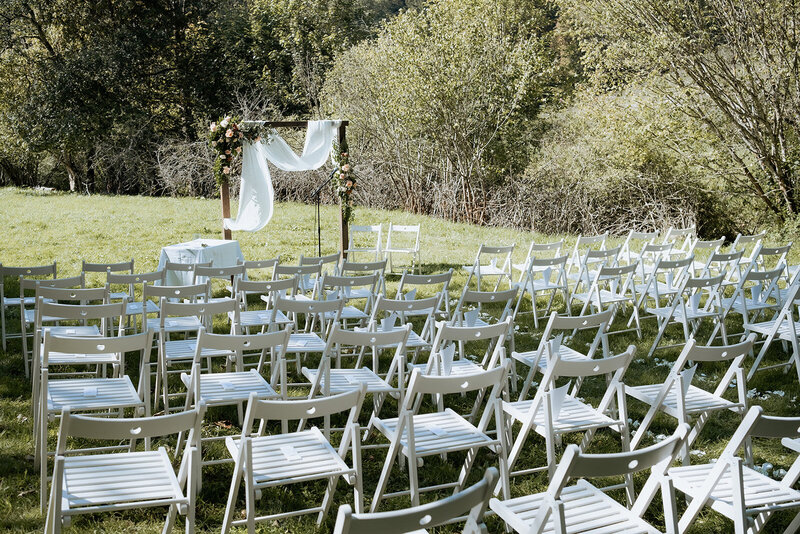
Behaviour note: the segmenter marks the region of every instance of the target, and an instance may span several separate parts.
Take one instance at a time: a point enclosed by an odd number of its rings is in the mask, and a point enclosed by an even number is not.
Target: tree
[[[615,84],[632,75],[648,76],[655,72],[662,73],[670,80],[661,89],[682,112],[705,123],[716,136],[726,144],[730,158],[737,164],[750,192],[781,220],[798,214],[800,199],[798,194],[800,103],[800,37],[797,32],[800,25],[800,8],[796,2],[783,0],[568,0],[562,0],[582,36],[587,66],[605,83]]]
[[[452,219],[483,223],[489,220],[488,210],[493,191],[509,176],[524,167],[536,114],[555,72],[545,36],[553,21],[537,2],[517,0],[443,0],[427,3],[423,9],[409,9],[387,23],[378,38],[353,47],[338,58],[325,83],[325,100],[334,114],[351,119],[351,146],[359,148],[360,169],[372,167],[377,178],[388,177],[394,187],[394,205],[413,211],[437,214]],[[385,187],[385,180],[375,187]]]

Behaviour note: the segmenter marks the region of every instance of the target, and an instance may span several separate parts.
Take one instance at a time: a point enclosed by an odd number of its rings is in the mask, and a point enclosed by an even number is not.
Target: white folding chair
[[[21,335],[15,334],[9,334],[6,328],[6,308],[19,308],[20,315],[25,305],[31,306],[35,304],[35,296],[31,295],[22,295],[18,297],[8,297],[5,293],[6,290],[5,285],[7,279],[18,282],[20,278],[56,278],[56,261],[49,265],[22,267],[16,267],[0,265],[0,314],[2,338],[2,347],[3,351],[7,351],[7,339],[13,339],[21,337]]]
[[[393,272],[393,267],[392,254],[410,254],[412,259],[410,271],[413,273],[416,267],[418,272],[420,268],[420,241],[421,225],[394,225],[390,221],[387,236],[386,248],[383,250],[384,258],[388,260],[388,264],[389,272]]]
[[[579,432],[584,434],[581,443],[581,450],[585,450],[598,429],[607,428],[619,434],[622,452],[630,451],[630,440],[623,378],[635,352],[635,347],[631,345],[624,353],[604,359],[583,361],[569,361],[556,356],[551,358],[541,384],[532,399],[521,398],[512,402],[503,402],[503,411],[506,418],[505,431],[511,439],[511,425],[516,422],[522,423],[521,429],[514,440],[508,456],[510,475],[515,476],[547,470],[548,478],[552,480],[556,467],[556,448],[564,434]],[[548,465],[514,471],[514,467],[520,458],[531,430],[544,437]],[[578,397],[582,385],[594,376],[608,384],[596,407]],[[631,479],[621,486],[625,489],[631,503],[634,498],[634,489]],[[558,388],[556,379],[569,379],[568,383]]]
[[[519,398],[526,398],[529,389],[533,386],[533,379],[537,371],[545,372],[548,365],[549,357],[556,355],[565,360],[572,361],[582,361],[593,360],[598,347],[602,347],[602,354],[604,359],[610,355],[608,346],[607,329],[613,315],[613,310],[609,309],[600,313],[578,317],[562,316],[555,312],[551,314],[536,350],[523,352],[512,352],[512,359],[528,367],[529,371],[526,377]],[[585,354],[569,347],[564,336],[568,335],[573,338],[575,331],[597,330]]]
[[[606,243],[608,236],[608,232],[599,235],[589,236],[578,235],[567,263],[568,273],[572,275],[579,269],[582,259],[590,250],[604,250],[606,247]]]
[[[269,357],[273,370],[284,361],[282,352],[287,345],[291,327],[277,332],[248,335],[231,335],[207,333],[203,327],[198,334],[197,345],[189,374],[181,373],[181,379],[187,390],[184,410],[188,410],[193,406],[198,406],[202,403],[208,407],[225,406],[236,406],[239,423],[243,423],[243,406],[253,394],[259,399],[288,398],[286,371],[284,367],[277,372],[280,377],[280,393],[261,375]],[[202,372],[201,361],[206,357],[204,353],[233,354],[234,364],[234,371]],[[201,447],[203,441],[217,441],[226,437],[207,437],[198,441],[199,457],[199,465],[213,465],[232,461],[231,459],[213,460],[203,460]],[[243,353],[255,351],[259,354],[259,361],[256,367],[245,372],[243,365]]]
[[[177,301],[195,302],[208,300],[210,293],[210,283],[184,286],[176,286],[154,285],[144,281],[142,288],[142,329],[146,330],[153,329],[159,332],[162,328],[161,322],[161,302],[167,298],[170,302]],[[196,317],[177,318],[176,316],[162,326],[167,333],[194,332],[199,328],[200,324]],[[159,317],[148,317],[152,312],[153,307],[146,303],[149,301],[154,302],[158,311]]]
[[[42,286],[39,282],[35,282],[36,304],[33,309],[23,309],[23,331],[26,335],[23,339],[23,354],[26,372],[36,360],[41,347],[42,329],[46,324],[56,328],[56,332],[65,335],[102,335],[106,333],[111,334],[114,322],[110,316],[98,316],[79,307],[89,305],[95,310],[94,305],[109,304],[109,292],[107,287],[99,288],[75,288]],[[63,310],[71,321],[71,326],[67,328],[58,326],[59,321],[66,318],[55,314],[57,310]],[[57,309],[50,308],[50,313],[40,313],[40,303],[52,304],[56,303],[65,305]],[[27,331],[29,326],[32,327],[33,344],[29,351]],[[99,319],[99,324],[88,325],[88,319]],[[24,287],[32,280],[19,280]],[[81,316],[76,310],[88,315]]]
[[[466,520],[462,533],[488,533],[483,517],[488,507],[489,500],[499,477],[497,469],[489,467],[480,482],[454,495],[441,500],[406,509],[384,512],[354,514],[350,505],[346,504],[340,506],[333,534],[371,534],[379,532],[383,534],[403,534],[411,532],[418,534],[429,534],[427,529]]]
[[[343,298],[346,302],[340,316],[343,326],[346,326],[350,321],[364,327],[369,317],[374,302],[378,295],[382,279],[379,273],[373,272],[372,274],[357,276],[345,276],[323,275],[320,284],[320,295],[327,299],[334,299]],[[363,301],[363,306],[356,306],[348,303],[352,300]]]
[[[569,300],[569,289],[567,279],[567,256],[560,257],[543,259],[533,258],[527,262],[528,268],[523,275],[520,282],[514,285],[520,289],[515,310],[515,316],[521,313],[520,308],[525,294],[530,293],[533,318],[535,329],[539,328],[539,311],[546,315],[550,313],[555,296],[560,292],[563,296],[564,304],[569,314],[570,310],[566,305]],[[547,308],[539,309],[537,305],[537,299],[540,293],[550,292]]]
[[[236,280],[244,279],[246,274],[246,268],[244,264],[237,264],[239,265],[225,267],[197,266],[194,271],[194,278],[191,284],[210,283],[209,296],[209,301],[213,301],[221,298],[234,298],[235,294],[232,287]],[[215,288],[214,283],[215,279],[221,281],[223,289],[228,292],[228,295],[221,297],[214,297]]]
[[[386,396],[390,395],[398,399],[398,405],[402,405],[405,386],[405,347],[411,328],[408,324],[399,329],[387,331],[351,331],[342,329],[339,324],[334,324],[330,333],[318,367],[314,369],[306,367],[302,367],[302,373],[311,384],[309,399],[319,395],[327,396],[347,391],[364,384],[367,393],[373,395],[373,417],[378,416]],[[388,371],[384,379],[379,374],[379,354],[384,347],[392,347],[394,351]],[[357,360],[352,368],[342,366],[342,355],[346,347]],[[372,355],[372,368],[362,365],[364,356],[368,350]],[[397,376],[397,386],[392,385]]]
[[[619,257],[619,261],[627,265],[640,261],[643,253],[648,246],[654,244],[659,235],[659,232],[639,232],[631,229],[629,233],[621,247]]]
[[[36,306],[39,301],[38,297],[43,288],[85,289],[85,279],[82,274],[74,277],[46,279],[30,279],[20,276],[18,280],[20,295],[19,299],[20,305],[20,329],[26,378],[30,376],[32,358],[32,353],[28,344],[35,334],[34,330],[36,314]],[[34,296],[32,302],[29,296],[31,292]]]
[[[800,381],[800,341],[797,336],[800,331],[800,322],[794,319],[795,311],[800,305],[800,277],[796,277],[783,296],[783,304],[781,310],[768,319],[756,322],[749,322],[744,325],[745,334],[754,333],[764,338],[761,348],[748,372],[747,379],[751,379],[757,371],[783,367],[786,373],[794,361],[799,379]],[[791,344],[791,354],[788,361],[777,364],[773,364],[761,367],[761,363],[774,340],[779,340],[784,344]]]
[[[576,271],[572,271],[568,270],[567,276],[568,282],[572,282],[572,286],[569,298],[567,302],[567,307],[571,308],[573,299],[575,294],[580,292],[582,287],[588,289],[597,274],[597,271],[603,266],[612,267],[617,265],[617,260],[620,250],[620,246],[612,249],[588,250],[579,260]]]
[[[674,256],[683,256],[688,255],[695,238],[696,232],[696,225],[684,228],[680,228],[670,227],[665,233],[662,243],[668,243],[672,245],[672,250],[671,254]]]
[[[312,256],[308,257],[301,255],[298,261],[299,266],[321,265],[321,271],[318,275],[310,276],[302,276],[298,282],[299,286],[304,293],[309,293],[313,292],[315,286],[319,281],[319,276],[321,273],[339,275],[339,265],[342,255],[339,251],[328,255],[320,256]]]
[[[583,303],[580,313],[581,317],[588,311],[594,314],[604,311],[608,309],[612,311],[609,327],[620,307],[629,304],[632,310],[631,318],[635,323],[635,327],[622,330],[617,330],[612,333],[617,334],[630,331],[637,332],[637,337],[641,339],[641,325],[637,303],[638,299],[635,286],[635,280],[638,263],[634,263],[623,266],[602,266],[597,270],[592,282],[585,293],[574,292],[571,298]]]
[[[102,273],[107,275],[108,273],[123,274],[134,274],[134,260],[132,257],[130,261],[111,263],[92,263],[82,260],[82,267],[81,271],[84,276],[88,278],[88,273]],[[126,299],[131,296],[127,292],[112,292],[110,296],[112,300]]]
[[[508,498],[510,492],[506,456],[507,445],[504,432],[500,431],[493,438],[487,434],[490,421],[494,420],[495,428],[502,428],[501,401],[509,365],[507,361],[506,364],[487,371],[461,376],[426,376],[416,369],[412,372],[407,392],[399,417],[388,419],[373,419],[376,428],[391,442],[370,508],[370,512],[375,512],[383,499],[404,495],[410,495],[412,506],[419,506],[421,492],[453,488],[462,491],[479,449],[485,447],[497,453],[500,470],[500,484],[504,497]],[[450,408],[429,413],[420,413],[423,395],[438,395],[443,396],[473,392],[483,392],[491,387],[491,391],[486,397],[486,405],[477,427]],[[418,476],[418,461],[428,456],[441,455],[466,450],[466,458],[457,482],[439,484],[427,487],[420,487]],[[392,468],[399,454],[407,459],[410,489],[392,493],[385,493]]]
[[[72,516],[102,512],[118,512],[136,508],[169,507],[163,531],[171,533],[177,513],[185,516],[185,532],[194,533],[197,486],[196,473],[199,452],[196,445],[205,408],[201,407],[195,410],[167,416],[127,418],[105,418],[71,414],[69,408],[63,409],[45,529],[46,534],[60,533],[63,526],[69,526]],[[177,474],[164,446],[151,451],[148,445],[151,438],[173,434],[182,431],[190,432],[192,445],[186,448],[182,456]],[[97,440],[128,441],[127,452],[73,455],[68,446],[69,438]],[[145,450],[135,450],[136,440],[145,440]]]
[[[708,258],[719,252],[720,247],[725,243],[725,236],[715,240],[695,240],[690,249],[689,254],[695,257],[690,270],[692,275],[697,276],[706,271],[706,267],[710,260]]]
[[[713,413],[723,410],[728,410],[743,416],[747,409],[747,389],[742,364],[745,357],[752,351],[755,335],[751,334],[746,341],[734,345],[705,347],[697,345],[696,340],[689,340],[674,363],[666,379],[662,383],[634,386],[626,385],[626,394],[648,405],[648,410],[632,439],[631,446],[634,450],[639,446],[657,414],[662,412],[676,419],[679,424],[688,423],[694,420],[695,424],[685,442],[683,456],[684,466],[689,464],[689,449]],[[694,380],[698,364],[729,365],[712,391],[695,385],[700,380]],[[725,398],[726,393],[734,384],[736,389],[736,401],[731,401]],[[690,367],[690,361],[695,364]]]
[[[278,296],[274,304],[273,313],[287,316],[294,323],[288,345],[283,354],[288,359],[290,355],[294,355],[297,376],[302,374],[301,359],[306,354],[323,353],[327,345],[326,341],[333,326],[340,323],[341,314],[344,304],[344,299],[335,299],[323,301],[308,300],[304,301],[285,298]],[[276,378],[273,371],[272,384]],[[278,325],[272,325],[273,330]],[[305,322],[301,324],[301,317]]]
[[[518,282],[521,282],[529,269],[529,262],[532,260],[553,259],[562,255],[561,250],[564,244],[563,240],[557,242],[536,244],[533,240],[529,246],[525,260],[521,263],[512,263],[512,269],[520,272]],[[534,271],[538,270],[534,267]]]
[[[122,416],[125,409],[132,409],[135,416],[149,415],[149,377],[146,370],[152,344],[152,334],[142,334],[110,338],[104,337],[87,337],[57,336],[46,330],[38,374],[40,381],[36,388],[34,427],[34,464],[40,471],[40,503],[43,510],[46,499],[48,444],[48,422],[65,409],[77,411],[106,412],[106,416],[116,414]],[[96,361],[112,361],[122,371],[114,378],[71,378],[56,380],[49,379],[51,354],[57,359],[65,354],[80,355],[91,365]],[[141,352],[139,381],[135,389],[129,376],[125,375],[125,352]],[[78,360],[80,356],[72,359]]]
[[[661,534],[661,532],[643,519],[656,493],[661,489],[662,503],[667,533],[677,534],[677,514],[673,484],[666,472],[680,448],[687,429],[681,426],[675,434],[658,444],[637,451],[606,454],[586,454],[574,443],[568,446],[546,491],[505,500],[491,499],[490,508],[514,531],[526,534],[622,533]],[[629,509],[622,505],[589,482],[586,478],[628,477],[647,468],[651,471],[639,496]],[[572,479],[577,481],[573,486],[567,485]]]
[[[414,300],[420,292],[422,296],[427,295],[432,286],[438,288],[434,290],[436,294],[441,296],[440,307],[435,312],[435,318],[449,320],[451,316],[451,307],[449,289],[449,285],[452,278],[453,270],[451,267],[447,272],[438,274],[414,274],[404,271],[398,284],[397,291],[394,298],[399,299]]]
[[[783,303],[780,289],[778,285],[784,271],[784,267],[782,263],[778,268],[768,271],[760,271],[749,268],[747,272],[741,275],[735,285],[732,297],[722,297],[723,315],[724,320],[734,313],[742,316],[743,330],[747,329],[747,325],[756,321],[768,311],[778,312],[781,308]],[[718,327],[715,327],[715,336]]]
[[[657,258],[652,270],[648,273],[642,272],[643,278],[642,282],[636,284],[635,289],[639,297],[638,306],[641,312],[646,312],[647,308],[653,306],[657,307],[676,296],[685,278],[689,276],[689,269],[693,260],[692,256],[676,260],[671,260],[664,256]],[[628,327],[633,322],[632,316],[628,323]]]
[[[212,332],[215,318],[230,322],[229,331],[233,334],[239,334],[235,326],[241,323],[238,318],[239,310],[238,302],[233,299],[221,299],[210,302],[172,302],[162,297],[158,328],[154,329],[158,336],[158,358],[155,385],[155,398],[154,407],[157,411],[160,399],[165,413],[170,413],[170,398],[184,396],[183,392],[169,392],[169,376],[181,373],[180,369],[174,368],[183,364],[184,369],[192,364],[197,348],[197,334],[202,327]],[[211,358],[233,356],[233,352],[229,350],[204,349],[201,356],[207,359],[209,368],[211,364]],[[183,339],[171,339],[175,333],[184,333]]]
[[[295,278],[297,282],[298,292],[293,298],[302,300],[316,298],[319,292],[319,284],[322,274],[323,264],[321,261],[313,264],[293,265],[276,265],[273,272],[273,280],[276,281],[291,278]]]
[[[375,293],[381,293],[385,294],[385,273],[387,260],[383,260],[372,262],[364,262],[360,263],[351,261],[344,259],[339,270],[339,276],[360,276],[372,274],[378,274],[380,279]],[[355,288],[351,290],[349,298],[366,298],[370,296],[369,291],[367,288],[359,289]]]
[[[122,299],[126,302],[125,316],[127,323],[127,328],[135,334],[138,330],[137,318],[144,314],[156,314],[160,311],[157,304],[151,300],[136,300],[136,289],[146,283],[153,285],[163,285],[165,278],[165,272],[162,270],[148,273],[120,274],[109,272],[107,274],[106,283],[108,284],[111,298],[116,294],[124,293],[128,296]],[[114,290],[117,286],[121,286],[122,291],[115,292]]]
[[[682,325],[685,343],[696,335],[703,321],[710,320],[718,327],[722,337],[723,343],[727,345],[727,333],[723,316],[724,310],[721,300],[721,284],[725,275],[718,275],[713,277],[699,278],[688,277],[684,279],[677,292],[666,305],[645,308],[647,312],[657,317],[659,328],[648,355],[649,359],[658,348],[669,348],[659,344],[668,326],[673,323]],[[711,344],[716,336],[717,329],[714,328],[707,344]]]
[[[510,289],[512,282],[512,256],[515,246],[514,244],[507,246],[489,246],[485,244],[481,244],[475,259],[472,265],[464,265],[463,268],[468,274],[468,278],[463,287],[468,288],[473,277],[476,279],[478,292],[482,289],[481,280],[488,277],[496,277],[497,281],[492,291],[497,291],[503,279],[506,278]]]
[[[283,280],[251,281],[240,279],[234,280],[234,297],[239,303],[241,310],[237,315],[240,322],[237,326],[239,332],[248,334],[258,331],[269,329],[273,321],[279,326],[287,324],[291,322],[283,313],[273,315],[274,300],[279,296],[286,298],[293,298],[298,295],[297,278],[288,278]],[[259,295],[261,301],[265,302],[265,309],[252,309],[247,302],[248,295]],[[232,311],[229,315],[231,320],[235,319],[235,315]]]
[[[456,326],[463,326],[478,327],[501,323],[509,321],[509,330],[510,350],[515,351],[514,326],[516,308],[514,304],[519,290],[515,286],[508,290],[498,291],[478,291],[470,290],[466,284],[465,288],[453,312],[451,323]],[[485,311],[488,307],[489,311]]]
[[[381,256],[382,233],[383,231],[382,224],[376,225],[349,225],[350,247],[344,251],[344,257],[348,257],[352,260],[352,254],[364,254],[371,257],[371,261],[378,261]]]
[[[363,506],[363,485],[361,461],[361,438],[357,419],[365,394],[364,387],[356,388],[339,395],[298,400],[259,400],[254,393],[250,398],[241,436],[235,438],[229,436],[226,440],[228,451],[235,461],[234,470],[221,531],[226,534],[232,526],[246,526],[249,533],[254,533],[256,522],[271,521],[311,513],[318,513],[317,526],[321,524],[332,502],[337,480],[341,477],[354,488],[355,510],[361,513]],[[317,480],[328,480],[322,505],[266,515],[256,515],[256,501],[272,488]],[[330,416],[348,411],[347,421],[337,451],[330,443]],[[324,424],[322,432],[317,426],[288,433],[288,421],[323,418]],[[246,508],[243,519],[236,519],[236,503],[242,480],[244,478]],[[281,421],[281,432],[266,433],[268,421]],[[256,420],[260,420],[258,433],[252,430]],[[282,499],[280,494],[270,494],[279,503]],[[346,464],[347,454],[351,454],[351,465]]]
[[[368,322],[378,331],[390,331],[402,328],[407,324],[411,324],[412,318],[420,318],[417,322],[422,324],[418,331],[414,330],[413,323],[405,347],[406,351],[413,350],[415,354],[410,363],[415,363],[420,351],[430,351],[435,331],[435,311],[440,308],[441,293],[431,297],[422,299],[402,300],[387,299],[382,295],[378,296]],[[395,326],[398,321],[400,326]]]
[[[700,277],[713,276],[719,274],[724,274],[723,287],[736,285],[745,273],[752,269],[753,264],[746,265],[742,263],[743,251],[726,252],[725,253],[717,252],[711,253],[704,266],[700,271]]]
[[[800,417],[775,417],[763,415],[763,410],[759,405],[750,409],[715,463],[674,467],[668,471],[676,489],[686,494],[690,501],[678,524],[679,532],[686,532],[706,505],[732,520],[735,534],[762,532],[775,511],[800,509],[800,492],[792,488],[800,476],[800,456],[795,460],[782,479],[776,480],[754,470],[752,464],[736,456],[739,449],[751,447],[751,438],[763,438],[782,439],[782,443],[795,452],[800,452]],[[800,514],[796,516],[784,532],[788,534],[800,531]],[[746,452],[746,456],[753,456]]]
[[[745,235],[738,233],[732,244],[729,251],[734,252],[740,251],[743,252],[742,264],[746,268],[750,266],[755,260],[758,248],[762,245],[762,241],[766,235],[766,231],[763,231],[757,234]]]
[[[242,262],[245,268],[246,276],[247,279],[256,280],[268,280],[272,279],[272,274],[275,266],[280,264],[280,255],[276,256],[278,257],[261,260],[246,260]]]

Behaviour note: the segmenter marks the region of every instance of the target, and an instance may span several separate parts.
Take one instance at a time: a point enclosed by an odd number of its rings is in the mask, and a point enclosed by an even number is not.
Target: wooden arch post
[[[343,215],[343,207],[340,203],[339,217],[340,235],[340,250],[344,257],[347,257],[345,252],[349,247],[349,229]],[[226,179],[220,186],[220,195],[222,206],[222,214],[223,220],[230,217],[230,192],[229,183]],[[264,121],[262,125],[272,128],[282,127],[297,128],[307,128],[309,121]],[[338,137],[339,146],[343,146],[346,142],[346,131],[349,121],[344,120],[340,122]],[[231,230],[224,227],[223,222],[223,239],[228,240],[232,239]]]

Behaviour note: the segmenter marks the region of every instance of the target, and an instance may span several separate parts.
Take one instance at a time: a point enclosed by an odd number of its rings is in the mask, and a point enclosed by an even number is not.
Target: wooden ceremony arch
[[[220,194],[222,206],[222,214],[223,220],[230,217],[230,192],[229,183],[226,179],[220,186]],[[342,254],[346,256],[345,252],[349,246],[349,231],[348,226],[344,219],[341,204],[340,205],[339,216],[340,222],[340,250]],[[264,121],[262,125],[272,128],[284,127],[291,128],[307,128],[309,121]],[[339,146],[344,146],[346,142],[346,128],[350,122],[346,120],[341,120],[339,126],[338,137]],[[228,240],[232,239],[231,229],[225,228],[223,223],[223,239]]]

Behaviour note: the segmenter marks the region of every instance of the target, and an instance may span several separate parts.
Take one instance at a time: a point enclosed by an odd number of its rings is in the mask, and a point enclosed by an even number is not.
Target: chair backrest
[[[327,334],[332,325],[339,323],[343,307],[345,302],[344,298],[325,300],[301,300],[289,299],[277,296],[273,303],[273,313],[282,312],[294,321],[296,330],[299,329],[299,315],[305,315],[305,331],[310,331],[315,324],[321,333]]]
[[[729,459],[737,456],[737,451],[748,443],[750,437],[796,439],[800,437],[800,417],[780,417],[764,415],[762,406],[754,406],[749,408],[738,428],[734,432],[722,453],[719,460]]]
[[[124,354],[130,352],[140,352],[140,368],[146,368],[146,363],[150,361],[150,354],[153,344],[153,331],[126,336],[104,337],[84,337],[64,335],[54,335],[47,331],[43,335],[43,341],[41,361],[41,366],[45,368],[49,366],[49,354],[54,353],[60,353],[90,355],[99,355],[116,354],[119,362],[124,362]]]
[[[109,303],[109,289],[107,285],[97,288],[64,288],[50,287],[37,285],[36,290],[36,296],[46,299],[50,299],[57,302],[78,302],[86,304],[93,302]]]
[[[418,252],[420,248],[420,237],[421,225],[396,225],[390,222],[387,234],[386,250],[404,250],[410,252]],[[408,234],[405,236],[397,236],[397,234]],[[407,243],[411,241],[414,243]]]
[[[383,229],[382,224],[376,225],[350,225],[349,229],[350,233],[350,246],[346,252],[365,252],[374,253],[374,258],[377,260],[380,255]]]
[[[82,321],[96,319],[122,318],[125,312],[125,304],[121,302],[98,304],[90,304],[86,305],[78,304],[64,304],[45,301],[43,297],[38,297],[37,308],[37,318],[44,317],[68,321]]]
[[[606,358],[602,358],[590,360],[574,360],[566,359],[556,356],[549,363],[546,376],[542,381],[542,387],[547,387],[554,386],[554,379],[566,377],[573,378],[579,378],[605,375],[620,372],[619,380],[621,378],[630,363],[635,352],[635,347],[631,344],[626,351],[620,354]],[[549,383],[548,379],[553,379]]]
[[[275,280],[262,280],[254,281],[237,278],[234,282],[233,288],[235,296],[238,296],[239,300],[246,304],[246,295],[257,293],[266,296],[270,305],[275,296],[279,294],[284,296],[289,295],[293,295],[297,294],[298,282],[297,278],[291,278]]]
[[[322,266],[321,262],[316,264],[296,265],[280,264],[275,266],[273,273],[273,279],[275,280],[288,277],[309,276],[319,276],[322,270]]]
[[[51,263],[53,264],[46,265],[22,267],[9,266],[5,266],[0,263],[0,307],[5,295],[5,282],[7,278],[17,281],[26,278],[56,278],[57,269],[56,262]]]
[[[497,317],[497,321],[501,322],[512,314],[514,304],[519,288],[515,287],[507,290],[495,291],[479,291],[471,290],[466,286],[453,312],[453,323],[462,326],[467,326],[466,312],[464,308],[468,305],[477,305],[478,309],[482,309],[484,304],[492,304],[503,305],[501,312]]]
[[[670,227],[667,231],[662,242],[665,243],[671,243],[676,250],[687,253],[691,246],[696,230],[695,226],[685,228],[680,228]]]
[[[622,261],[629,264],[638,259],[644,247],[653,243],[658,238],[659,232],[640,232],[631,230],[621,248],[620,256]]]
[[[370,318],[370,322],[375,324],[378,329],[380,329],[380,319],[387,318],[393,315],[400,318],[401,323],[410,322],[410,315],[425,317],[421,337],[425,338],[430,332],[433,326],[434,316],[440,305],[441,298],[441,294],[435,296],[423,299],[407,300],[403,299],[399,300],[389,299],[379,294],[373,307]]]
[[[194,269],[194,279],[196,284],[199,277],[203,277],[227,280],[233,277],[242,278],[245,274],[246,268],[244,264],[239,264],[239,265],[224,267],[215,267],[199,265]]]
[[[277,257],[263,260],[245,260],[243,264],[249,278],[258,271],[271,270],[280,263],[280,254]],[[264,278],[268,279],[272,278],[272,274],[271,272]]]
[[[203,267],[211,267],[212,261],[203,262],[195,263],[184,263],[172,262],[167,259],[163,270],[167,272],[171,271],[176,272],[182,272],[193,273],[198,266]]]
[[[773,267],[782,262],[786,264],[786,258],[791,248],[793,243],[789,242],[788,244],[774,247],[759,246],[756,254],[755,255],[755,259],[760,269],[768,269]]]
[[[329,436],[331,431],[329,419],[331,415],[348,412],[348,417],[345,426],[345,432],[340,445],[340,450],[346,450],[352,438],[360,439],[354,433],[346,431],[354,428],[366,393],[366,383],[354,387],[352,391],[324,397],[304,398],[292,400],[266,400],[258,399],[255,393],[251,394],[248,405],[242,432],[243,439],[253,435],[253,427],[255,420],[283,422],[282,428],[286,429],[286,422],[295,420],[304,421],[309,419],[324,418],[324,435]],[[287,438],[287,444],[291,444],[291,435],[284,431]]]
[[[540,259],[551,258],[559,256],[564,244],[564,240],[548,243],[539,243],[531,242],[528,251],[527,259]]]
[[[160,300],[161,298],[176,299],[187,299],[192,301],[200,299],[205,300],[210,296],[210,282],[199,284],[180,286],[174,286],[154,285],[144,282],[142,290],[143,300],[152,299]]]
[[[56,454],[63,455],[67,452],[67,440],[71,437],[96,440],[135,440],[188,432],[193,436],[194,440],[200,440],[202,419],[205,413],[205,404],[201,402],[196,408],[178,413],[148,417],[123,418],[82,415],[72,415],[68,407],[63,410],[59,432]]]
[[[165,279],[165,270],[161,270],[147,273],[121,274],[108,271],[106,279],[107,285],[128,285],[129,296],[133,297],[134,286],[146,283],[159,285],[164,283]]]
[[[354,331],[345,329],[335,323],[328,337],[326,353],[330,356],[329,349],[338,345],[343,345],[349,347],[364,347],[376,350],[381,347],[392,346],[397,346],[398,355],[402,353],[410,331],[410,325],[405,325],[404,327],[390,331],[371,330],[367,331]]]
[[[499,477],[496,468],[490,467],[478,483],[451,496],[438,501],[411,508],[386,512],[354,514],[349,504],[340,506],[333,534],[401,534],[434,527],[450,523],[455,519],[467,515],[467,521],[463,532],[477,533],[486,531],[482,520]]]
[[[333,274],[337,274],[336,273],[341,255],[340,251],[329,255],[317,256],[305,256],[301,255],[298,262],[300,266],[322,264],[322,268],[328,272],[329,267],[333,268]]]
[[[409,384],[405,401],[405,408],[410,409],[415,403],[415,396],[420,395],[433,394],[448,395],[466,393],[478,390],[484,390],[490,387],[495,388],[502,388],[508,372],[510,361],[505,364],[486,371],[481,371],[473,374],[453,376],[441,376],[424,374],[420,372],[419,368],[414,368]]]
[[[82,259],[82,272],[86,273],[90,272],[95,273],[100,273],[115,272],[119,273],[126,272],[130,274],[134,273],[134,260],[132,257],[130,261],[111,263],[92,263]]]
[[[380,273],[376,272],[368,275],[352,276],[322,275],[320,286],[321,290],[331,290],[337,292],[346,299],[348,299],[352,289],[357,288],[364,288],[368,289],[371,295],[377,295],[381,277]],[[367,307],[371,306],[372,302],[372,298],[367,298]]]
[[[442,297],[441,305],[444,307],[443,313],[449,318],[451,313],[450,306],[449,285],[453,274],[453,270],[451,267],[447,272],[438,274],[428,274],[424,275],[411,273],[403,270],[394,299],[406,298],[407,294],[415,289],[424,288],[426,289],[431,286],[439,286],[438,292]],[[437,310],[438,315],[441,310]]]
[[[159,328],[163,331],[168,325],[169,317],[186,317],[193,316],[197,317],[204,326],[208,329],[212,328],[214,316],[221,315],[227,318],[232,314],[232,323],[234,327],[240,323],[238,318],[240,308],[237,300],[228,298],[207,302],[181,302],[171,301],[162,296],[160,304],[161,313],[159,319]],[[158,337],[160,341],[165,340],[165,336]]]
[[[85,288],[85,276],[82,274],[72,277],[48,279],[33,279],[20,277],[19,280],[20,297],[24,297],[26,292],[34,292],[39,288]]]
[[[367,273],[378,272],[382,274],[385,272],[387,260],[383,260],[372,262],[355,262],[344,260],[341,267],[340,272],[340,276],[349,276],[348,273]]]

